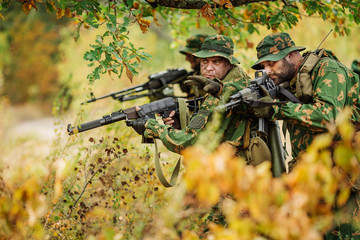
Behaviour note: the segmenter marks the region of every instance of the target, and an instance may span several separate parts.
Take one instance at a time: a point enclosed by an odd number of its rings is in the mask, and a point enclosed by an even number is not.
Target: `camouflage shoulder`
[[[314,72],[317,71],[321,70],[322,71],[331,71],[331,72],[335,71],[340,68],[344,69],[344,67],[346,68],[342,63],[332,58],[321,58],[315,66],[314,68]]]

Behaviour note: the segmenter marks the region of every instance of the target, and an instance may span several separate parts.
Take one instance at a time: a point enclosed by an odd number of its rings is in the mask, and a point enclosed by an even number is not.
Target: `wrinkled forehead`
[[[220,56],[212,56],[214,57],[200,58],[202,59],[210,61],[227,61],[229,60],[225,58]]]

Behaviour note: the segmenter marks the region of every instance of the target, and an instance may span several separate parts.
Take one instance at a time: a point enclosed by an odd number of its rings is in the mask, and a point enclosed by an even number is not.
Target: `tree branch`
[[[165,7],[175,8],[182,9],[200,9],[204,6],[206,2],[203,0],[157,0],[153,1],[150,1],[153,3]],[[264,2],[266,1],[264,0],[230,0],[230,1],[234,7],[250,4],[251,3]],[[267,0],[266,2],[274,2],[279,0]]]

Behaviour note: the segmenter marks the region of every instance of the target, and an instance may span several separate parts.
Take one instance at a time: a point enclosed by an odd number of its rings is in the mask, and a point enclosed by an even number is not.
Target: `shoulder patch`
[[[194,129],[198,129],[202,128],[205,124],[205,118],[200,116],[197,116],[193,118],[190,122],[188,127]]]

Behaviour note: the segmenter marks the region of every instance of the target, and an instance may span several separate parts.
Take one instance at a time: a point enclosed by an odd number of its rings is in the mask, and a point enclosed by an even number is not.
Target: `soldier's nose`
[[[269,67],[265,67],[265,71],[268,76],[272,74],[272,72],[270,68]]]

